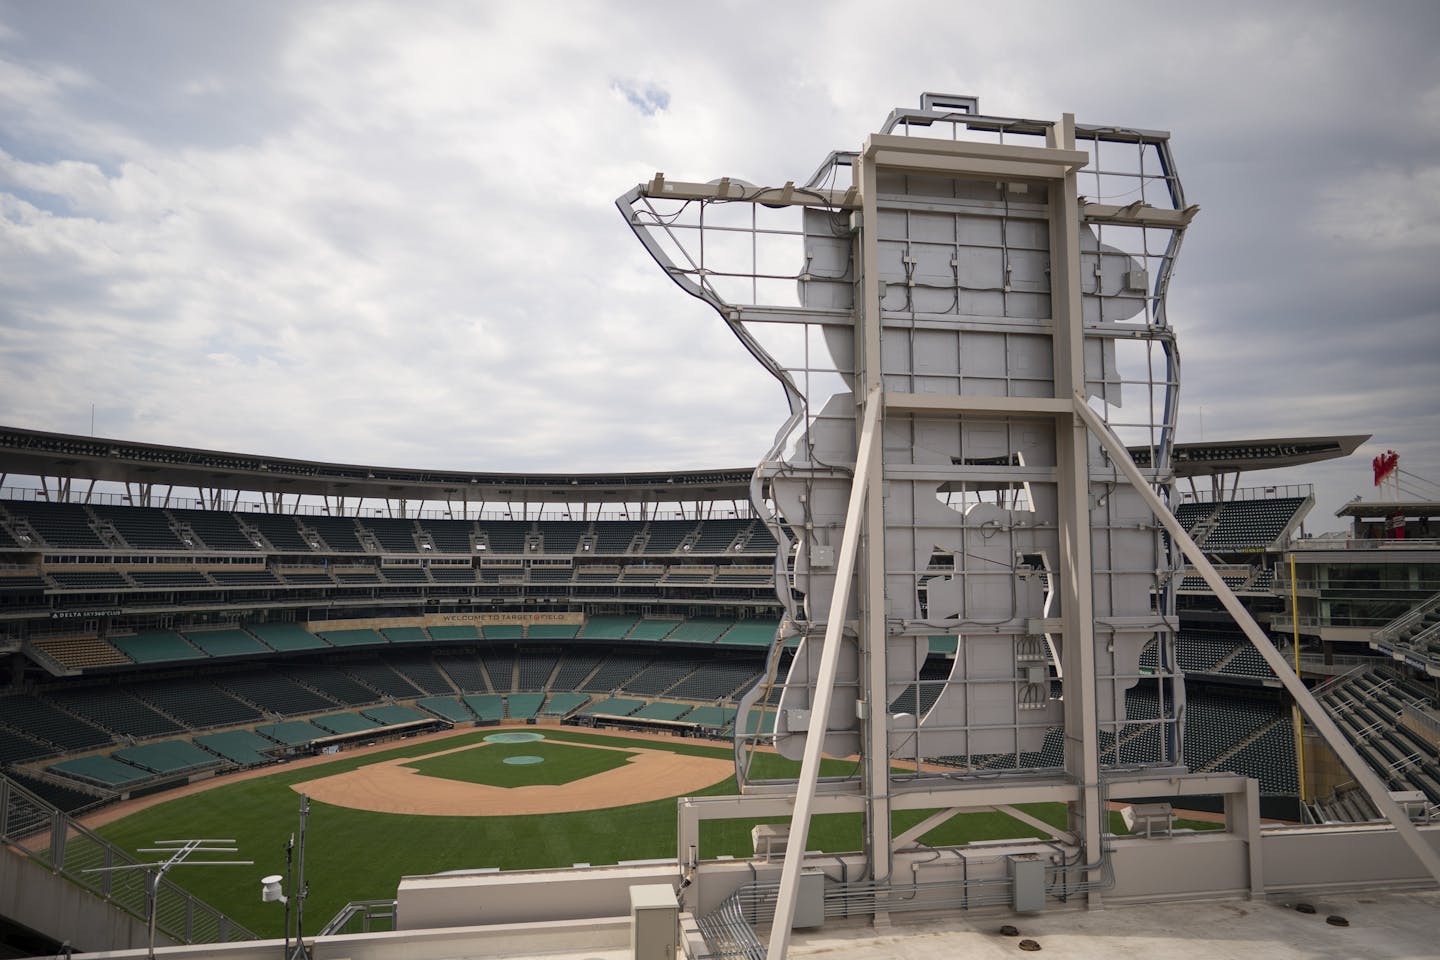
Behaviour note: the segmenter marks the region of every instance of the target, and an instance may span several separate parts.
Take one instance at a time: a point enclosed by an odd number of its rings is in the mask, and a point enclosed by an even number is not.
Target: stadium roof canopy
[[[572,473],[471,472],[330,463],[0,427],[0,473],[138,484],[375,499],[559,502],[744,500],[748,498],[751,468],[652,472]],[[1173,459],[1176,474],[1183,477],[1286,467],[1347,456],[1369,436],[1338,436],[1176,444]],[[1149,465],[1149,447],[1130,448],[1139,466]]]
[[[1440,517],[1440,501],[1420,501],[1416,500],[1398,501],[1370,501],[1356,500],[1346,504],[1336,511],[1336,516],[1346,516],[1358,518],[1385,519],[1398,515],[1418,517]]]
[[[676,502],[735,499],[748,500],[752,469],[603,473],[500,473],[398,468],[308,461],[0,427],[0,473],[126,483],[335,497],[448,501],[574,502],[627,501]]]
[[[1191,443],[1178,443],[1173,447],[1172,463],[1178,477],[1202,476],[1281,468],[1306,464],[1348,456],[1369,439],[1369,435],[1282,438]],[[1138,466],[1149,467],[1151,450],[1146,447],[1131,447],[1130,451]]]

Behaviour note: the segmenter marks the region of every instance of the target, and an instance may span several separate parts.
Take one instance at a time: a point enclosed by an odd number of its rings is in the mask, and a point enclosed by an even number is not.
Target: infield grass
[[[567,745],[546,740],[512,744],[492,743],[405,764],[424,776],[508,788],[542,785],[562,785],[623,766],[635,753]],[[537,756],[544,761],[537,764],[517,765],[504,762],[510,757]]]

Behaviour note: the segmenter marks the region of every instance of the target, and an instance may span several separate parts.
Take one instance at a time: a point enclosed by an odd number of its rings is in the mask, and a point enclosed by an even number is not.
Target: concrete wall
[[[498,923],[506,924],[630,916],[629,889],[637,885],[663,884],[675,887],[681,883],[677,864],[670,862],[664,864],[578,868],[554,871],[519,871],[462,876],[403,877],[397,891],[397,929],[418,930],[440,927]]]
[[[0,914],[57,941],[69,941],[77,950],[90,951],[114,950],[148,945],[148,932],[144,923],[125,912],[110,906],[89,892],[25,856],[0,846]],[[173,942],[157,932],[156,945],[168,945]]]
[[[1270,891],[1317,890],[1376,885],[1432,885],[1433,881],[1407,846],[1389,825],[1358,825],[1350,827],[1292,827],[1267,829],[1262,836],[1263,867],[1266,888]],[[1433,849],[1440,851],[1440,826],[1419,828]]]
[[[626,916],[606,919],[547,923],[533,926],[505,925],[335,936],[306,941],[315,960],[455,960],[458,956],[477,960],[559,952],[624,948],[630,941],[630,917]],[[267,940],[242,943],[176,947],[164,952],[167,960],[272,960],[283,955],[283,940]],[[86,960],[143,960],[148,953],[142,949],[87,954]]]

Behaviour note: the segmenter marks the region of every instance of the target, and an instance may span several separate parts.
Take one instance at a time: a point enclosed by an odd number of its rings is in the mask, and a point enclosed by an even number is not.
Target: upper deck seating
[[[596,553],[608,555],[627,553],[636,536],[643,530],[644,523],[636,521],[605,521],[596,523]]]
[[[236,514],[224,511],[171,508],[169,512],[178,521],[188,525],[201,542],[198,547],[217,552],[240,551],[254,551],[258,549],[240,527]]]
[[[697,522],[688,520],[658,520],[649,522],[648,537],[644,550],[644,554],[667,554],[674,553],[685,539],[697,529]]]
[[[536,525],[542,537],[544,552],[548,554],[573,554],[577,552],[580,538],[589,531],[590,524],[586,521],[541,521]]]
[[[718,519],[704,521],[701,525],[699,537],[691,553],[698,554],[722,554],[727,552],[734,541],[750,527],[753,521],[746,519]]]
[[[476,526],[473,521],[451,520],[420,520],[419,524],[423,530],[429,532],[438,553],[474,555],[477,532]]]
[[[488,544],[487,554],[522,554],[525,549],[526,541],[531,529],[531,523],[524,521],[481,521],[478,525],[486,535]]]
[[[416,540],[417,528],[414,519],[386,518],[363,518],[360,522],[362,527],[369,531],[385,553],[394,553],[413,554],[419,552]]]
[[[335,578],[318,570],[285,570],[281,573],[286,583],[293,587],[329,587],[335,585]]]
[[[300,519],[303,524],[316,532],[333,553],[366,553],[365,549],[358,537],[358,529],[354,518],[346,517],[306,516]]]
[[[1297,512],[1305,503],[1305,498],[1289,497],[1267,499],[1230,501],[1223,504],[1215,527],[1202,546],[1208,551],[1220,552],[1232,550],[1264,550],[1281,536],[1294,519]]]
[[[246,514],[246,521],[257,529],[276,551],[309,554],[314,551],[301,535],[294,515],[263,513]]]
[[[169,516],[161,509],[150,507],[130,507],[96,504],[92,504],[89,509],[99,519],[109,522],[122,539],[132,548],[147,550],[184,550],[190,548],[178,538],[172,529]]]
[[[45,501],[8,501],[4,504],[12,517],[26,520],[30,526],[49,546],[59,549],[105,549],[105,544],[95,532],[89,515],[83,505],[74,503],[56,503]]]

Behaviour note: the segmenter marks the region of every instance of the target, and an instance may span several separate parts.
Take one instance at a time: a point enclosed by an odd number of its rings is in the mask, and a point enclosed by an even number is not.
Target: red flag
[[[1385,454],[1379,455],[1373,459],[1372,466],[1374,477],[1374,485],[1379,487],[1380,483],[1397,469],[1399,458],[1397,453],[1392,450],[1387,450]]]

